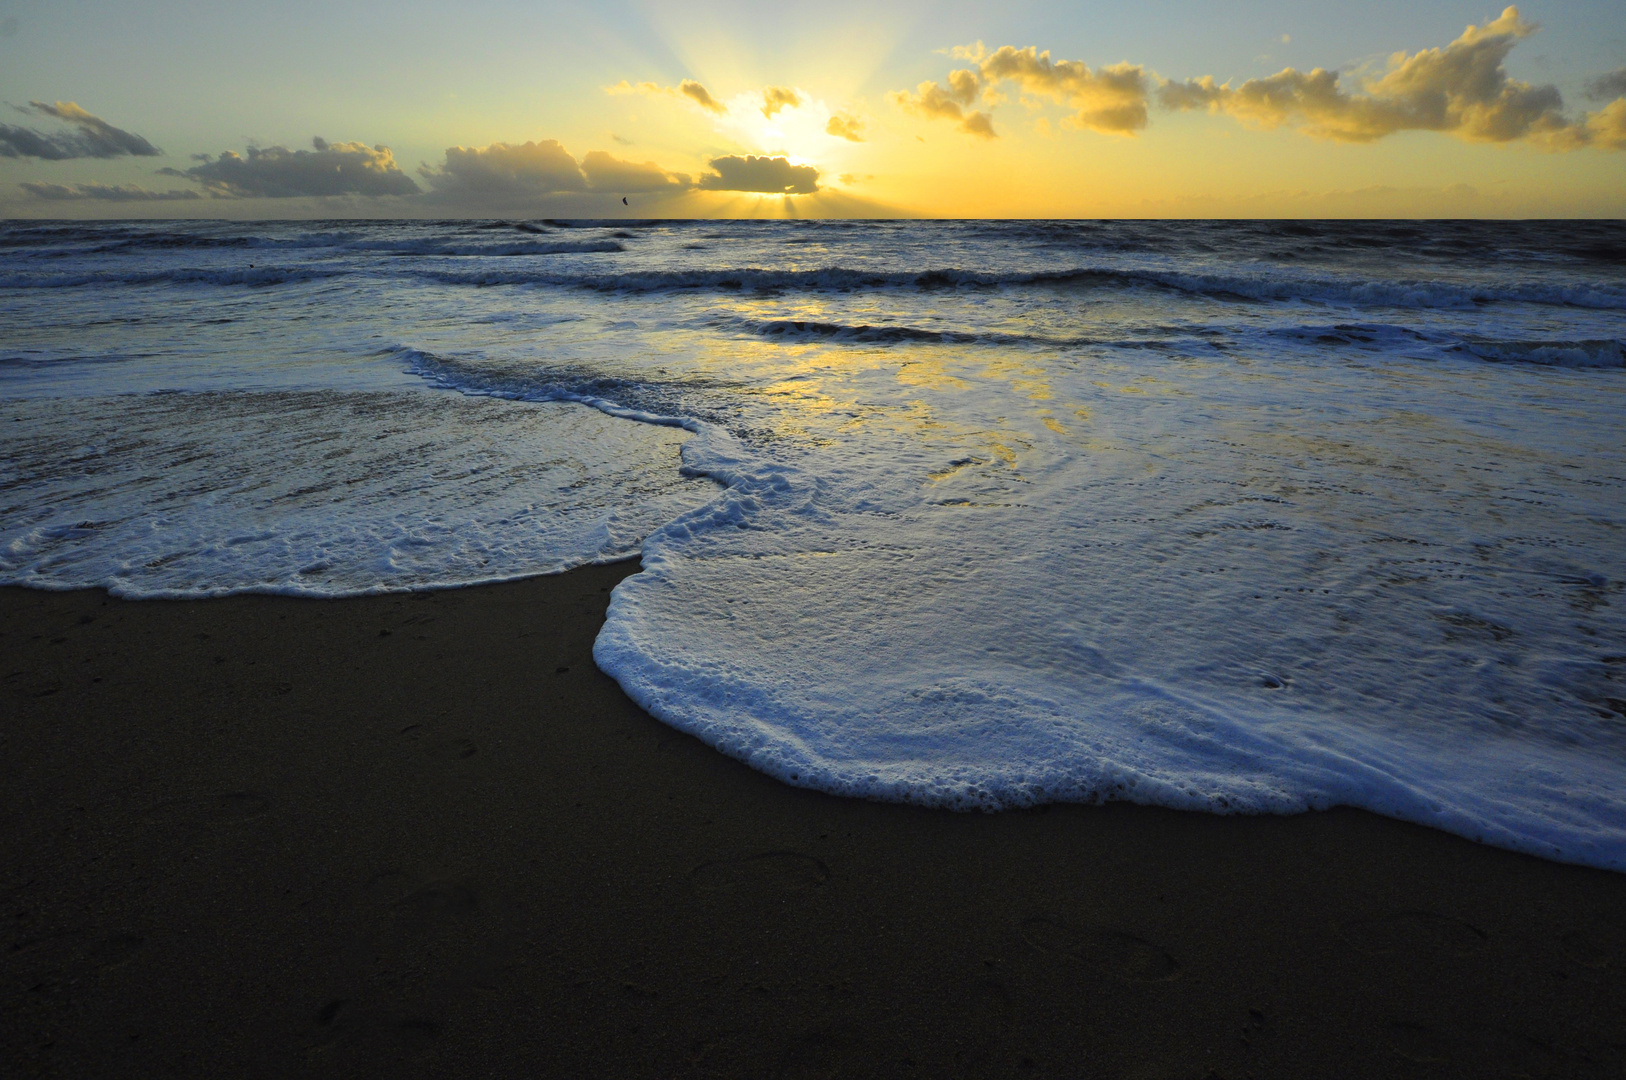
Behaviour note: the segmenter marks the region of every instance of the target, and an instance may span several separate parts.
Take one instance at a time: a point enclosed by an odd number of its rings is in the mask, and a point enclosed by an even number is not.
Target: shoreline
[[[1543,861],[1349,808],[1284,817],[1226,817],[1117,803],[971,815],[844,799],[782,784],[648,717],[594,666],[590,653],[613,585],[638,567],[630,561],[469,588],[324,600],[250,594],[201,600],[116,600],[101,592],[0,588],[1,699],[10,718],[0,725],[0,890],[9,929],[0,984],[0,1065],[9,1076],[267,1075],[992,1076],[1616,1075],[1626,1064],[1626,874]]]

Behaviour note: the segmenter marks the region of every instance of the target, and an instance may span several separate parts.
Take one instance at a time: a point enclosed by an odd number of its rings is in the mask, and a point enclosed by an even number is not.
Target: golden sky
[[[33,217],[812,216],[1090,217],[1373,216],[1626,216],[1626,6],[1585,1],[1489,11],[1453,3],[1263,4],[1241,14],[1192,0],[1147,0],[1139,6],[1013,2],[992,14],[975,4],[770,6],[743,4],[475,4],[453,13],[418,2],[343,10],[297,2],[272,14],[175,1],[142,11],[0,1],[0,85],[10,116],[0,120],[0,215]]]

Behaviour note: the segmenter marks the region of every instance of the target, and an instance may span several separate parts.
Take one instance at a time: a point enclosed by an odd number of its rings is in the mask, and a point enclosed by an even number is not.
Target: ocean
[[[641,555],[643,570],[616,589],[594,655],[652,715],[785,782],[841,794],[969,810],[1116,799],[1230,814],[1352,805],[1548,858],[1626,870],[1626,224],[1586,222],[335,222],[0,222],[0,583],[146,597],[200,597],[248,591],[327,596],[472,585]]]

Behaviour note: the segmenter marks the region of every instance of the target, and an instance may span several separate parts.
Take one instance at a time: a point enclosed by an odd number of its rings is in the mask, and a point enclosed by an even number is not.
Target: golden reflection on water
[[[1191,396],[1191,390],[1139,370],[1133,360],[1089,348],[1036,349],[986,343],[866,341],[864,336],[889,333],[892,327],[929,332],[950,323],[931,310],[912,312],[905,328],[885,297],[842,296],[838,306],[818,297],[730,296],[708,315],[709,330],[696,333],[686,342],[706,373],[729,382],[754,371],[752,394],[773,401],[771,435],[825,446],[858,432],[895,436],[931,455],[941,451],[943,463],[967,458],[975,464],[947,468],[921,462],[922,484],[966,483],[966,473],[981,472],[989,483],[1023,483],[1022,468],[1060,455],[1124,453],[1133,442],[1134,409],[1127,413],[1110,401],[1123,395],[1146,399]],[[728,347],[719,350],[716,330],[724,332]]]

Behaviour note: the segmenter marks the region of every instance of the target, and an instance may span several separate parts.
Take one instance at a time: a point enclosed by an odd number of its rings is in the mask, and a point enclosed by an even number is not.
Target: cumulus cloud
[[[702,84],[693,80],[685,79],[679,84],[678,93],[683,96],[688,98],[706,110],[717,113],[727,113],[727,107],[715,99]]]
[[[495,197],[501,199],[526,198],[576,192],[612,192],[620,194],[682,191],[692,185],[688,176],[668,172],[652,161],[637,163],[619,159],[604,151],[590,151],[580,163],[555,139],[516,144],[496,142],[485,147],[449,147],[441,164],[434,167],[424,165],[418,171],[440,193],[456,196]]]
[[[1615,100],[1601,110],[1588,116],[1585,122],[1585,141],[1606,149],[1626,150],[1626,96]]]
[[[86,183],[65,185],[39,182],[24,182],[19,185],[34,198],[52,201],[96,200],[134,202],[199,200],[203,197],[196,191],[188,189],[173,189],[166,191],[152,191],[136,185],[106,185],[98,183]]]
[[[712,172],[702,176],[697,186],[701,189],[776,194],[811,194],[819,190],[817,169],[807,165],[793,165],[786,157],[746,156],[731,155],[712,159],[709,163]]]
[[[799,106],[802,100],[799,93],[793,88],[771,86],[762,88],[763,105],[762,110],[763,116],[770,119],[782,108]]]
[[[1051,61],[1049,51],[1041,52],[1032,46],[1022,49],[1006,45],[985,56],[978,57],[983,83],[990,85],[1008,80],[1015,83],[1023,92],[1067,105],[1077,111],[1063,124],[1106,133],[1131,135],[1147,126],[1148,79],[1142,66],[1122,63],[1093,70],[1082,61]]]
[[[612,94],[643,94],[649,96],[667,96],[685,99],[705,110],[717,114],[727,114],[727,106],[713,97],[700,82],[685,78],[675,87],[663,87],[656,83],[647,81],[634,84],[624,80],[605,89]]]
[[[997,138],[988,114],[969,109],[977,100],[982,89],[977,73],[966,68],[950,73],[944,84],[928,81],[920,83],[915,92],[899,91],[890,95],[892,102],[907,112],[930,119],[953,119],[960,131],[986,138]]]
[[[953,49],[951,54],[976,66],[952,72],[944,83],[924,82],[914,91],[891,94],[893,102],[917,116],[954,121],[962,130],[992,138],[995,133],[985,109],[1002,101],[1001,85],[1014,85],[1030,105],[1041,99],[1067,105],[1072,111],[1062,126],[1130,136],[1147,127],[1151,99],[1169,110],[1208,110],[1260,128],[1294,127],[1316,137],[1364,143],[1406,130],[1440,131],[1473,141],[1502,142],[1524,139],[1553,151],[1585,147],[1623,148],[1622,124],[1626,122],[1626,68],[1599,76],[1586,84],[1587,95],[1597,101],[1614,100],[1598,111],[1574,120],[1566,111],[1556,86],[1530,84],[1510,77],[1504,63],[1513,46],[1539,29],[1510,6],[1485,26],[1470,26],[1446,47],[1394,53],[1382,72],[1346,87],[1337,71],[1285,69],[1269,77],[1249,80],[1235,87],[1207,76],[1178,82],[1155,80],[1143,66],[1125,62],[1092,69],[1081,61],[1055,60],[1035,47],[1003,46],[990,52],[980,43]],[[1049,120],[1040,116],[1034,127],[1048,134]]]
[[[863,142],[862,123],[858,117],[838,114],[830,116],[825,129],[827,134],[845,139],[854,142]]]
[[[63,160],[79,158],[112,158],[122,156],[159,156],[162,152],[141,136],[117,128],[72,102],[46,103],[32,100],[22,112],[43,115],[68,124],[72,130],[56,132],[43,132],[36,129],[0,123],[0,157],[33,157],[45,160]]]
[[[682,174],[669,173],[652,161],[638,163],[618,159],[603,151],[590,151],[582,161],[581,168],[592,190],[626,193],[675,192],[690,187],[690,178]]]
[[[1207,109],[1264,129],[1292,125],[1318,137],[1350,142],[1369,142],[1403,130],[1444,131],[1472,141],[1503,142],[1525,138],[1558,150],[1591,144],[1612,145],[1614,119],[1609,109],[1576,123],[1564,115],[1561,95],[1554,86],[1537,86],[1510,78],[1503,64],[1515,44],[1538,30],[1510,6],[1495,20],[1482,27],[1469,26],[1459,38],[1444,47],[1392,55],[1383,74],[1362,81],[1357,91],[1344,90],[1337,72],[1317,68],[1307,73],[1292,68],[1234,87],[1209,77],[1165,84],[1159,91],[1159,102],[1171,109]]]
[[[1626,67],[1589,79],[1585,85],[1585,93],[1588,98],[1595,101],[1603,101],[1626,96]]]
[[[532,195],[585,190],[588,185],[587,178],[574,158],[555,139],[514,144],[499,142],[481,148],[454,146],[445,150],[443,163],[435,168],[424,166],[417,170],[438,190],[494,195]]]
[[[944,84],[923,82],[914,93],[900,92],[891,96],[898,105],[919,116],[955,120],[962,131],[991,138],[996,136],[988,113],[970,108],[979,102],[992,106],[1003,99],[997,84],[1012,83],[1024,94],[1067,105],[1075,113],[1062,122],[1067,126],[1129,136],[1146,127],[1148,120],[1149,81],[1143,66],[1124,63],[1093,69],[1081,61],[1052,60],[1049,51],[1005,45],[990,53],[980,44],[954,49],[955,56],[975,62],[976,68],[953,71]]]
[[[399,169],[389,148],[382,145],[371,147],[359,142],[330,143],[319,137],[312,139],[312,150],[291,150],[280,145],[266,148],[250,147],[243,156],[227,150],[212,160],[185,170],[163,169],[160,173],[197,180],[211,196],[222,198],[274,198],[352,195],[377,196],[417,194],[420,188]]]

